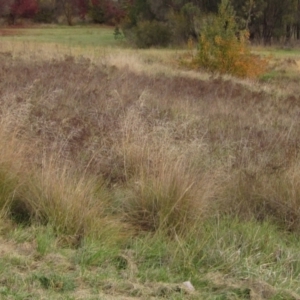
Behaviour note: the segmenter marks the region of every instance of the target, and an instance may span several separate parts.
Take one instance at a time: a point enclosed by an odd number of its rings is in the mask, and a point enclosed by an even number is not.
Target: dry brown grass
[[[29,173],[27,179],[19,190],[18,196],[29,211],[32,221],[37,223],[51,225],[58,235],[65,236],[70,243],[79,246],[83,238],[87,237],[106,240],[110,239],[112,243],[122,240],[123,225],[119,222],[117,218],[107,214],[106,210],[111,200],[111,198],[103,182],[99,179],[93,178],[90,180],[86,174],[79,174],[71,168],[50,160],[43,163],[42,169],[33,170],[31,177]],[[110,238],[114,235],[114,239]]]
[[[184,229],[193,220],[198,223],[203,215],[207,216],[217,211],[261,219],[273,217],[289,229],[297,229],[298,201],[297,175],[299,134],[298,118],[299,110],[299,97],[278,92],[258,83],[252,89],[250,82],[217,77],[186,76],[185,72],[154,73],[149,65],[142,71],[142,59],[135,60],[137,66],[126,56],[103,56],[98,61],[81,57],[66,56],[62,59],[34,60],[19,59],[7,52],[2,55],[0,68],[1,121],[6,124],[5,132],[30,140],[30,151],[25,151],[26,163],[30,163],[34,174],[25,171],[26,177],[32,179],[26,187],[26,200],[33,208],[31,213],[55,224],[58,217],[57,228],[69,234],[80,235],[85,231],[94,232],[89,220],[96,219],[97,214],[105,217],[107,199],[96,202],[91,192],[96,181],[89,181],[90,176],[107,183],[111,194],[117,195],[110,209],[123,214],[123,220],[138,228],[153,230],[164,227]],[[61,216],[51,215],[51,211],[61,211]],[[83,218],[76,217],[84,210]],[[143,57],[151,57],[152,52]],[[159,62],[154,59],[154,67]],[[17,153],[15,161],[20,161]],[[55,156],[55,163],[50,162]],[[128,66],[124,64],[126,57]]]

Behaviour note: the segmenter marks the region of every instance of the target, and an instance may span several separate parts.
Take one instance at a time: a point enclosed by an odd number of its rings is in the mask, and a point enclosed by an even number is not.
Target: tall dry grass
[[[111,196],[101,178],[89,176],[86,172],[79,174],[76,169],[59,158],[55,159],[51,157],[42,161],[40,166],[35,161],[29,158],[35,154],[34,142],[30,144],[28,139],[23,139],[20,133],[10,132],[10,128],[2,126],[0,131],[1,141],[0,154],[1,152],[0,171],[0,206],[1,230],[7,228],[11,219],[17,224],[28,225],[32,224],[49,225],[57,235],[65,237],[68,244],[79,245],[84,238],[98,238],[113,244],[122,240],[126,236],[124,226],[117,217],[110,214]]]
[[[122,227],[118,220],[107,214],[106,210],[111,201],[111,197],[101,179],[91,178],[85,174],[80,174],[73,169],[56,161],[50,160],[44,163],[42,169],[35,170],[27,179],[19,193],[22,199],[30,209],[30,215],[33,220],[42,224],[50,224],[57,234],[69,236],[74,239],[77,238],[79,243],[85,237],[98,238],[112,236],[121,234]]]
[[[156,174],[150,174],[142,171],[136,178],[127,188],[123,202],[123,208],[125,215],[125,220],[135,226],[140,230],[154,232],[160,231],[165,232],[171,235],[184,235],[197,225],[201,224],[210,208],[210,202],[214,200],[214,197],[217,193],[216,189],[217,187],[210,174],[202,174],[203,178],[196,176],[186,168],[182,162],[178,161],[173,163],[163,162]]]
[[[22,179],[20,175],[23,173],[26,163],[24,160],[24,152],[26,153],[27,150],[23,143],[19,140],[17,134],[13,131],[9,136],[5,129],[5,125],[1,124],[0,133],[1,144],[0,145],[0,156],[1,154],[0,163],[0,210],[1,218],[3,218],[11,216],[11,208],[14,204],[14,199],[20,185],[22,185]]]
[[[28,140],[25,153],[16,153],[13,161],[24,163],[24,171],[14,173],[22,184],[17,190],[31,220],[50,223],[58,232],[80,238],[85,235],[97,236],[104,232],[116,232],[115,236],[121,235],[120,226],[133,228],[137,231],[161,231],[171,234],[183,234],[196,228],[206,217],[229,214],[245,218],[261,220],[272,219],[285,229],[298,230],[297,216],[299,212],[298,195],[297,149],[299,141],[298,100],[285,94],[272,92],[267,88],[258,84],[252,90],[248,81],[217,77],[206,80],[170,73],[166,76],[138,71],[134,72],[128,67],[112,66],[109,59],[98,65],[87,59],[78,60],[69,56],[59,60],[29,62],[6,55],[1,62],[1,117],[9,137],[13,137],[13,132],[19,132],[15,141]]]

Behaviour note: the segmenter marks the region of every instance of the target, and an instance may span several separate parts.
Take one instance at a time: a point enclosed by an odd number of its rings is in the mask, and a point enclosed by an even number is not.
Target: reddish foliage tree
[[[87,0],[78,0],[77,4],[79,17],[83,20],[85,20],[85,18],[88,12],[89,6],[89,1]]]
[[[10,7],[10,18],[13,24],[14,24],[16,19],[19,17],[30,18],[34,16],[38,11],[38,5],[36,0],[14,0]]]

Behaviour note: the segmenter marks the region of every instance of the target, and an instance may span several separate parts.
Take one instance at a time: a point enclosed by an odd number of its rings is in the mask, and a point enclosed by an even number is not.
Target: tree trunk
[[[291,35],[291,26],[289,23],[286,27],[286,34],[285,43],[287,46],[290,42],[292,33]]]
[[[69,26],[73,26],[73,19],[72,14],[69,14],[65,17],[67,17],[67,22]]]
[[[267,24],[265,23],[263,27],[263,41],[265,46],[269,45],[270,46],[272,42],[272,36],[273,28]]]
[[[8,24],[11,25],[15,25],[16,19],[16,15],[12,13],[10,13],[8,17]]]
[[[72,5],[74,4],[69,0],[65,0],[62,2],[63,6],[63,10],[66,17],[67,22],[69,26],[72,26],[73,24],[73,9],[74,9]]]

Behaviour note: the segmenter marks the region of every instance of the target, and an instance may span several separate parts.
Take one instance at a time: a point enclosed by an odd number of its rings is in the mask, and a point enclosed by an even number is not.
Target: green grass
[[[5,29],[7,35],[0,38],[4,41],[7,40],[12,41],[28,43],[50,43],[66,45],[70,46],[83,47],[116,46],[120,46],[120,40],[116,40],[114,36],[114,28],[105,26],[75,26],[71,27],[67,26],[56,26],[54,27],[48,27],[18,28],[11,28]]]
[[[5,241],[1,240],[2,254],[0,261],[0,273],[2,285],[0,291],[1,299],[39,299],[43,297],[49,299],[94,299],[99,291],[105,300],[110,295],[115,295],[116,300],[126,296],[131,297],[162,299],[249,299],[250,295],[264,296],[264,299],[297,299],[294,293],[300,292],[300,258],[298,253],[299,245],[298,236],[279,231],[275,226],[268,222],[258,223],[254,221],[246,222],[228,218],[213,218],[202,224],[201,233],[196,240],[175,241],[159,234],[141,236],[134,239],[126,245],[110,248],[95,241],[87,241],[76,249],[59,246],[59,236],[46,253],[42,257],[39,247],[35,248],[35,237],[39,238],[41,234],[49,233],[49,228],[17,228],[18,233]],[[182,287],[182,283],[189,280],[197,290],[191,294]],[[16,238],[21,234],[23,239]],[[84,296],[80,293],[84,290]]]
[[[300,49],[297,47],[286,48],[282,48],[275,46],[271,46],[273,47],[253,47],[252,50],[255,53],[257,53],[261,55],[274,57],[275,58],[286,58],[291,57],[296,58],[300,58]]]

